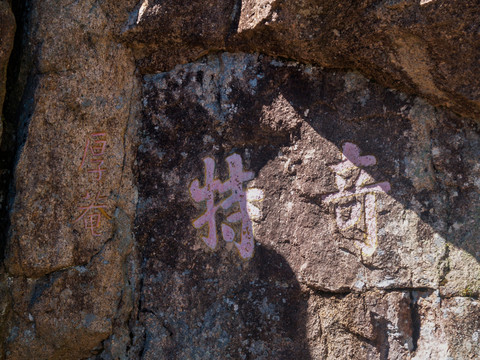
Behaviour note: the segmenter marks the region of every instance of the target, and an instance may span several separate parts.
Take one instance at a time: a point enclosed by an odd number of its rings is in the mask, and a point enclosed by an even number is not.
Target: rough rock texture
[[[284,1],[276,0],[112,1],[35,0],[24,3],[19,77],[25,80],[22,100],[7,102],[11,120],[17,114],[15,176],[11,181],[9,230],[0,276],[0,359],[280,359],[476,359],[480,351],[480,136],[478,4],[473,1]]]
[[[27,88],[30,98],[26,99],[21,117],[23,136],[16,166],[14,203],[12,208],[11,225],[5,260],[13,302],[10,335],[7,340],[7,358],[26,359],[79,359],[99,351],[105,346],[102,341],[114,336],[119,340],[129,336],[125,325],[134,302],[134,244],[131,229],[135,207],[135,188],[132,183],[133,143],[136,135],[135,117],[138,94],[132,58],[128,49],[112,42],[107,19],[102,9],[91,2],[70,3],[60,6],[51,0],[35,3],[29,24],[36,31],[29,31],[29,52],[37,53]],[[126,341],[118,340],[122,343],[111,347],[125,346]],[[58,6],[59,13],[51,12]]]
[[[474,124],[432,107],[420,99],[385,89],[355,73],[325,71],[317,67],[282,62],[262,55],[222,54],[160,74],[144,77],[144,123],[138,155],[139,200],[136,237],[144,253],[142,303],[145,315],[139,318],[147,332],[146,346],[151,358],[169,358],[175,353],[181,358],[295,358],[291,353],[302,351],[307,341],[311,358],[405,359],[431,347],[436,338],[423,334],[419,322],[432,321],[434,310],[416,298],[437,292],[439,298],[477,297],[480,289],[478,239],[478,209],[478,159],[480,137]],[[201,238],[208,235],[208,226],[197,231],[191,222],[207,210],[195,203],[190,181],[199,178],[206,182],[202,159],[213,158],[216,163],[215,177],[224,182],[233,175],[224,162],[233,154],[241,155],[245,169],[253,171],[256,177],[247,186],[263,190],[264,200],[255,204],[261,213],[253,223],[257,252],[248,262],[241,258],[232,243],[222,241],[222,226],[232,211],[217,211],[218,244],[213,253]],[[390,190],[377,193],[372,205],[365,195],[350,195],[331,203],[326,196],[337,193],[340,185],[332,166],[341,163],[344,144],[355,144],[363,155],[374,155],[377,163],[345,172],[346,190],[388,181]],[[300,306],[293,300],[281,302],[269,282],[282,274],[281,266],[297,276]],[[273,328],[282,329],[285,313],[294,312],[292,305],[303,309],[296,317],[304,342]],[[462,307],[463,326],[456,331],[472,330],[463,336],[473,337],[480,319],[474,304]],[[246,311],[260,320],[265,312],[280,323],[256,322],[250,326],[244,319]],[[297,346],[283,355],[271,343],[282,343],[286,337]],[[443,341],[453,349],[457,332],[445,330]],[[476,342],[469,351],[459,350],[458,354],[476,354]],[[379,244],[365,248],[374,236]],[[168,343],[155,341],[160,337],[168,338]],[[258,272],[258,262],[268,269]],[[217,201],[229,196],[219,192]],[[264,289],[259,300],[256,289]],[[343,226],[352,217],[356,222]],[[251,300],[245,303],[245,292]]]
[[[138,46],[140,70],[147,72],[169,69],[176,63],[191,61],[209,50],[226,49],[230,51],[255,51],[317,64],[327,67],[355,69],[389,87],[394,87],[413,94],[419,94],[438,105],[449,107],[459,113],[472,117],[478,117],[480,113],[480,94],[477,81],[480,68],[480,32],[478,2],[474,0],[451,1],[447,2],[434,0],[365,0],[352,2],[347,0],[303,0],[299,1],[269,0],[216,1],[208,0],[182,1],[173,6],[168,2],[154,0],[140,2],[138,10],[133,12],[123,35]]]

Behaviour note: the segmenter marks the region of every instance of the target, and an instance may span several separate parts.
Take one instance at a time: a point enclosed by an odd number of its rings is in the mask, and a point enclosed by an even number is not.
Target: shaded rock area
[[[7,67],[10,55],[13,47],[15,31],[15,19],[11,9],[10,4],[6,1],[0,1],[0,154],[4,152],[4,140],[8,135],[8,131],[2,110],[6,91],[6,83]],[[7,212],[6,208],[7,198],[7,192],[10,175],[5,165],[5,162],[0,155],[0,235],[0,251],[3,253],[5,241],[3,234],[7,228]],[[8,326],[6,322],[10,301],[5,272],[2,265],[0,265],[0,338],[5,339],[8,335]],[[0,341],[0,353],[4,354],[4,341]],[[0,260],[4,257],[0,255]]]
[[[400,359],[414,357],[417,351],[432,351],[436,337],[422,333],[423,324],[434,318],[435,307],[427,301],[435,293],[438,299],[463,297],[467,288],[472,297],[478,297],[480,271],[476,220],[478,212],[478,165],[468,159],[478,159],[480,137],[474,123],[434,108],[420,99],[384,88],[355,73],[334,72],[292,62],[282,62],[263,55],[223,54],[177,68],[171,72],[144,77],[144,119],[141,143],[137,156],[139,194],[136,237],[143,252],[142,306],[149,310],[143,328],[165,325],[170,329],[172,346],[189,352],[179,358],[203,358],[192,350],[200,347],[190,341],[199,337],[208,342],[207,322],[211,327],[210,313],[218,311],[218,301],[224,306],[243,302],[241,292],[251,292],[273,276],[255,272],[256,260],[268,267],[275,266],[262,258],[262,249],[247,262],[222,232],[232,210],[219,209],[215,223],[196,230],[194,220],[209,209],[196,203],[190,182],[198,178],[207,187],[207,157],[215,160],[215,178],[226,184],[233,172],[225,163],[234,153],[241,156],[244,168],[254,172],[255,178],[245,188],[247,200],[250,189],[261,189],[265,199],[251,203],[259,210],[250,212],[257,249],[265,248],[278,255],[278,264],[287,263],[299,281],[306,313],[303,320],[310,353],[313,358]],[[242,358],[235,351],[246,347],[245,358],[259,358],[240,325],[232,326],[229,320],[217,325],[217,345],[235,343],[233,353],[227,345],[223,353],[217,346],[212,358]],[[251,299],[258,309],[271,308],[272,316],[280,316],[291,303],[283,304],[265,290],[264,303]],[[477,301],[470,300],[461,329],[470,328],[470,338],[478,327]],[[362,167],[347,168],[339,180],[334,165],[361,157],[374,160]],[[453,357],[466,351],[454,346],[457,331],[445,331],[442,340]],[[372,204],[360,189],[386,182],[390,185],[376,191]],[[241,278],[253,272],[256,279],[231,291],[229,281],[242,282]],[[217,243],[213,252],[207,241],[209,226],[216,226]],[[192,289],[195,300],[178,300],[186,295],[172,286]],[[351,190],[330,203],[328,195],[338,193],[342,186]],[[152,358],[170,358],[158,344]],[[212,279],[211,270],[222,274],[222,280]],[[230,196],[219,191],[216,203]],[[242,318],[242,309],[238,306],[233,318]],[[269,358],[289,358],[267,351]],[[259,332],[268,334],[271,326],[264,326]],[[236,244],[243,242],[242,235],[236,234]],[[462,181],[450,183],[451,175]],[[348,152],[348,145],[361,153]],[[450,156],[453,152],[461,156],[454,160]],[[476,342],[471,351],[479,351]]]
[[[0,259],[0,359],[78,359],[101,360],[136,359],[476,359],[480,353],[480,203],[479,10],[476,1],[286,1],[276,0],[112,1],[28,0],[13,5],[18,27],[13,48],[15,24],[8,2],[0,1],[0,74],[4,74],[12,47],[8,76],[0,77],[0,90],[7,88],[4,112],[9,135],[2,138],[2,234],[5,250]]]
[[[5,94],[6,84],[6,74],[8,61],[13,47],[13,43],[15,32],[15,19],[10,7],[10,4],[6,1],[0,1],[0,37],[1,41],[0,50],[0,109],[4,108],[3,107],[3,102]]]
[[[11,52],[13,48],[16,25],[15,18],[10,5],[7,1],[0,1],[0,155],[1,153],[0,162],[0,233],[4,233],[7,227],[4,223],[7,222],[6,206],[7,200],[7,191],[10,178],[10,174],[3,155],[7,153],[6,148],[8,142],[9,132],[9,127],[2,110],[6,92],[7,78],[7,67]],[[3,238],[0,242],[0,248],[3,252],[4,242]]]

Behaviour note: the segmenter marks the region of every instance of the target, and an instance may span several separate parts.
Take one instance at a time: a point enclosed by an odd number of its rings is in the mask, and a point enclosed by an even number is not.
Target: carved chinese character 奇
[[[260,213],[259,209],[250,203],[263,200],[263,192],[258,189],[249,189],[245,191],[243,188],[244,183],[254,178],[254,172],[243,171],[242,159],[239,154],[234,154],[226,158],[229,169],[230,178],[226,181],[222,182],[214,176],[215,162],[213,158],[208,157],[204,159],[205,169],[205,187],[200,187],[199,179],[195,179],[191,184],[189,189],[192,198],[197,202],[205,202],[206,206],[205,212],[192,223],[196,230],[208,225],[208,236],[202,238],[206,245],[212,249],[216,249],[217,243],[216,213],[219,209],[230,210],[236,206],[238,210],[228,215],[225,222],[221,224],[221,230],[223,238],[226,242],[233,242],[237,233],[230,225],[241,222],[241,227],[240,242],[234,243],[242,258],[247,259],[253,256],[254,246],[254,239],[251,218],[259,217]],[[215,193],[223,194],[231,192],[229,196],[222,200],[216,202]]]
[[[331,194],[325,195],[321,198],[327,203],[333,203],[335,207],[336,221],[337,225],[340,230],[345,230],[354,226],[363,220],[364,222],[365,233],[363,242],[357,241],[356,243],[360,248],[363,255],[370,256],[375,252],[377,245],[377,225],[376,196],[382,193],[386,193],[391,190],[390,182],[382,182],[373,184],[369,184],[371,178],[368,174],[362,167],[368,167],[376,164],[376,159],[373,155],[361,156],[359,147],[352,143],[347,142],[343,145],[342,162],[330,167],[335,173],[335,180],[339,192]],[[352,170],[360,170],[353,184],[349,184],[348,177]]]

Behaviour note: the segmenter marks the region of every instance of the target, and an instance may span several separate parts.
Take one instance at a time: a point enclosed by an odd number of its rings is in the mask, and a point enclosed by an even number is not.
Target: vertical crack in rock
[[[445,285],[445,284],[448,280],[447,281],[447,276],[451,270],[450,265],[449,259],[450,249],[450,244],[446,243],[445,244],[445,249],[443,254],[439,260],[439,273],[439,284],[440,286]]]
[[[236,0],[234,4],[233,9],[231,16],[231,21],[230,28],[226,35],[225,42],[226,43],[228,43],[230,37],[234,36],[237,33],[239,26],[241,14],[242,4],[242,0]]]
[[[10,220],[9,216],[11,195],[13,186],[13,176],[14,160],[17,149],[16,136],[18,125],[18,110],[21,99],[26,78],[25,64],[23,60],[23,39],[26,17],[27,0],[19,0],[17,1],[0,1],[0,8],[0,359],[4,359],[5,353],[5,341],[12,334],[8,332],[9,320],[11,316],[12,298],[8,288],[8,280],[3,263],[10,225]]]
[[[412,335],[412,352],[415,352],[418,346],[418,341],[420,336],[421,328],[421,318],[418,309],[418,291],[410,291],[410,309],[411,313]]]
[[[17,147],[16,140],[16,136],[18,124],[18,109],[21,100],[26,78],[25,73],[26,68],[22,68],[23,53],[24,51],[23,36],[26,17],[27,0],[21,0],[12,2],[12,10],[16,24],[16,28],[7,69],[6,74],[6,94],[2,109],[2,99],[0,99],[0,111],[2,124],[0,124],[0,260],[4,259],[4,251],[8,235],[8,231],[10,222],[9,217],[9,212],[10,206],[9,202],[11,189],[13,180],[13,174],[14,160]],[[2,18],[3,26],[7,26],[6,30],[8,33],[9,19]],[[8,35],[4,38],[1,38],[0,41],[8,43],[10,39]],[[4,2],[8,8],[8,2]]]

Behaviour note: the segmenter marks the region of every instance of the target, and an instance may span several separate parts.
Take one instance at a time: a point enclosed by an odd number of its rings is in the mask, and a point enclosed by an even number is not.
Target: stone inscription
[[[82,161],[79,167],[79,171],[86,167],[88,179],[92,184],[95,191],[91,192],[87,191],[83,201],[86,203],[78,207],[80,214],[73,223],[83,220],[84,228],[90,232],[92,236],[100,236],[101,221],[103,217],[108,220],[111,219],[106,210],[107,205],[104,203],[107,197],[101,194],[98,186],[102,179],[102,177],[107,170],[104,166],[105,164],[105,155],[107,144],[107,134],[103,132],[89,134],[86,139],[86,144],[83,153]]]
[[[202,238],[206,245],[211,249],[215,249],[217,245],[216,213],[220,208],[230,212],[221,226],[221,231],[223,239],[227,242],[233,242],[238,251],[241,258],[248,259],[252,257],[254,252],[254,240],[252,224],[252,219],[260,217],[260,210],[251,202],[261,201],[264,196],[263,191],[259,189],[253,189],[244,190],[244,183],[254,178],[254,173],[249,171],[244,171],[241,156],[236,153],[226,158],[229,169],[230,178],[224,182],[215,177],[215,159],[208,157],[204,159],[205,171],[205,185],[201,188],[199,179],[195,179],[191,184],[189,190],[192,198],[196,203],[205,202],[206,206],[205,212],[192,223],[197,230],[207,225],[208,229],[208,236]],[[231,192],[224,200],[216,201],[216,193],[221,195]],[[240,222],[240,235],[238,236],[232,225]],[[241,239],[239,242],[234,241],[236,237]]]
[[[332,203],[335,205],[336,223],[340,230],[346,230],[362,222],[361,226],[365,229],[364,234],[364,241],[356,241],[356,245],[361,249],[363,255],[370,256],[375,252],[377,245],[377,223],[376,196],[382,193],[386,193],[390,191],[391,187],[389,182],[371,183],[373,178],[361,167],[368,167],[376,164],[376,159],[373,155],[360,156],[360,150],[358,146],[348,142],[343,145],[342,161],[339,163],[330,167],[334,171],[336,184],[339,191],[335,193],[325,195],[321,198],[327,203]]]

